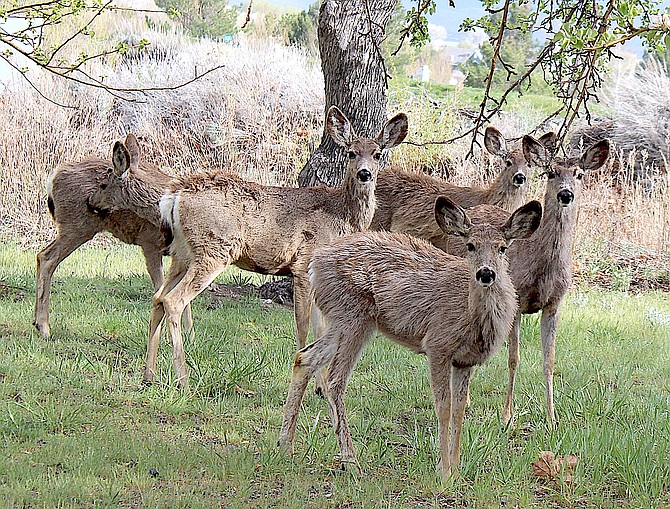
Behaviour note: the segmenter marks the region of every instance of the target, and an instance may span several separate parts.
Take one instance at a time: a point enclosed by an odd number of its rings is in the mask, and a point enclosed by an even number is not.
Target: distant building
[[[445,53],[449,55],[451,66],[451,78],[449,82],[450,85],[459,85],[463,83],[465,79],[464,73],[460,70],[460,66],[469,61],[476,63],[481,63],[483,60],[483,56],[481,52],[478,48],[467,48],[452,46],[444,48]]]
[[[416,79],[421,82],[429,82],[430,80],[430,70],[428,65],[424,64],[422,64],[417,68],[415,76]]]

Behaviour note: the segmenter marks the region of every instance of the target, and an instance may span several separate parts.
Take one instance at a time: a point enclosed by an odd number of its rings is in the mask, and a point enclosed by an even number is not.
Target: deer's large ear
[[[531,136],[525,135],[522,140],[522,145],[524,156],[528,164],[532,166],[544,167],[548,165],[550,161],[550,153],[543,144]]]
[[[139,165],[140,155],[140,148],[137,140],[134,134],[130,133],[126,137],[124,144],[130,156],[130,167],[133,169],[137,169]]]
[[[463,236],[467,235],[472,226],[471,221],[463,209],[446,196],[440,196],[436,199],[435,206],[435,220],[444,233]]]
[[[507,154],[506,142],[499,130],[492,126],[488,126],[485,131],[484,139],[484,143],[485,147],[489,153],[503,157]]]
[[[555,153],[558,147],[558,137],[556,133],[552,131],[550,131],[541,136],[538,140],[550,153]]]
[[[610,146],[608,140],[601,140],[590,147],[583,153],[580,159],[580,166],[586,171],[594,171],[601,167],[607,159],[609,155]]]
[[[510,217],[502,229],[503,234],[508,241],[516,239],[521,239],[530,237],[536,231],[540,224],[542,215],[542,206],[539,201],[534,200],[518,208]]]
[[[130,168],[131,156],[126,148],[123,143],[117,141],[113,147],[112,162],[114,171],[117,177],[122,177],[126,171]]]
[[[399,113],[389,120],[387,122],[378,135],[376,140],[382,150],[393,148],[401,143],[406,137],[408,129],[408,117],[403,113]]]
[[[326,117],[326,130],[334,141],[339,145],[347,149],[353,142],[356,137],[356,135],[348,118],[335,106],[331,106],[328,111]]]

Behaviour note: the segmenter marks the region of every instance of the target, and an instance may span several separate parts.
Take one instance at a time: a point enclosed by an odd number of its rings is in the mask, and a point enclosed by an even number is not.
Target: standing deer
[[[553,144],[557,135],[548,133],[541,137],[539,141],[527,135],[509,151],[505,139],[499,131],[492,127],[486,127],[484,145],[490,153],[499,156],[504,162],[504,168],[488,188],[458,186],[420,173],[409,172],[395,168],[386,169],[380,172],[376,191],[377,201],[377,209],[370,229],[405,233],[424,239],[445,250],[445,246],[450,242],[460,246],[456,239],[443,233],[434,219],[433,206],[436,198],[441,195],[447,195],[462,208],[468,208],[482,204],[492,204],[509,211],[514,210],[522,204],[528,188],[526,184],[527,178],[528,166],[538,165],[538,154],[543,153],[545,144]]]
[[[230,264],[258,273],[294,276],[294,303],[298,349],[305,347],[310,322],[311,292],[307,269],[314,247],[332,242],[335,238],[369,228],[375,208],[375,185],[382,152],[401,143],[407,132],[407,117],[400,113],[388,121],[375,139],[361,138],[356,135],[349,121],[339,109],[331,107],[327,113],[326,128],[333,140],[349,152],[348,170],[341,188],[285,188],[264,186],[223,173],[202,173],[175,180],[166,191],[136,176],[127,161],[128,156],[120,145],[114,155],[116,172],[106,189],[100,189],[91,201],[100,209],[113,209],[120,204],[130,204],[130,208],[156,224],[159,212],[163,228],[173,240],[170,248],[173,259],[166,281],[153,298],[144,381],[152,382],[155,376],[161,321],[166,317],[172,339],[174,368],[179,386],[188,387],[188,375],[179,320],[185,306],[200,293]],[[141,210],[147,202],[155,203],[161,194],[160,209]]]
[[[435,219],[444,233],[461,235],[468,252],[466,260],[444,253],[425,241],[401,234],[374,232],[352,235],[332,245],[315,251],[310,270],[315,302],[326,321],[326,329],[315,342],[300,350],[295,357],[292,377],[278,443],[287,453],[292,454],[298,414],[307,384],[317,370],[329,363],[327,395],[343,464],[352,463],[360,472],[348,425],[343,398],[347,383],[364,346],[376,329],[417,353],[424,353],[428,358],[431,385],[438,422],[439,467],[445,480],[459,469],[461,430],[470,378],[474,366],[487,360],[498,348],[510,329],[517,311],[517,297],[509,275],[505,251],[512,240],[530,236],[540,224],[542,208],[538,201],[531,202],[515,211],[504,226],[472,225],[465,211],[446,197],[438,197],[434,206]]]
[[[595,171],[605,163],[609,153],[609,142],[604,140],[594,144],[577,159],[554,160],[545,172],[547,180],[544,198],[544,213],[538,232],[530,239],[516,243],[510,248],[511,272],[513,282],[519,296],[519,310],[509,337],[509,381],[505,407],[501,418],[506,424],[511,420],[513,412],[513,393],[517,367],[520,361],[519,350],[520,314],[532,314],[542,310],[540,329],[543,357],[543,371],[545,379],[547,422],[553,428],[556,424],[553,391],[553,381],[556,335],[559,318],[559,307],[571,283],[573,233],[577,214],[582,177],[586,171]]]
[[[47,202],[50,213],[57,225],[58,236],[37,255],[36,298],[34,314],[34,325],[43,336],[50,337],[49,316],[50,287],[53,274],[59,264],[80,246],[90,240],[99,232],[107,231],[123,242],[140,246],[144,255],[148,272],[155,290],[163,284],[162,257],[166,249],[164,237],[154,223],[128,210],[119,209],[111,213],[96,213],[90,205],[89,200],[96,190],[107,181],[112,165],[108,160],[93,158],[75,163],[66,163],[57,168],[47,181]],[[171,178],[151,165],[140,163],[140,151],[134,136],[130,133],[126,140],[131,164],[158,185],[165,187]]]
[[[550,154],[546,153],[540,155],[547,179],[544,197],[544,213],[538,231],[529,239],[515,242],[508,251],[511,277],[519,297],[519,310],[509,336],[509,380],[506,402],[502,415],[503,422],[509,423],[513,414],[513,394],[517,368],[520,361],[519,342],[521,314],[531,314],[541,311],[541,337],[546,396],[546,416],[549,427],[555,427],[556,422],[553,392],[553,379],[555,355],[555,344],[560,305],[571,283],[571,260],[574,226],[576,218],[582,177],[586,171],[595,171],[605,163],[609,153],[609,143],[605,140],[592,145],[578,159],[550,160]],[[505,221],[505,214],[496,208],[482,206],[471,210],[470,218],[474,224],[483,223],[499,224]],[[460,245],[457,249],[450,243],[448,252],[460,256],[468,254]]]

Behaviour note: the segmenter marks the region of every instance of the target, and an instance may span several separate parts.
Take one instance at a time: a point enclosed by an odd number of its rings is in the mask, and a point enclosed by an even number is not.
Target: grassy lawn
[[[206,293],[194,301],[195,341],[185,343],[191,371],[191,392],[186,395],[173,388],[170,347],[163,342],[159,358],[159,382],[147,388],[141,382],[151,291],[139,250],[124,246],[81,249],[62,264],[54,278],[51,312],[52,339],[44,340],[31,327],[34,292],[34,253],[9,245],[0,245],[0,436],[3,448],[0,464],[0,499],[3,507],[144,507],[148,508],[275,507],[283,508],[326,507],[511,507],[670,508],[670,301],[667,294],[604,293],[583,288],[569,293],[558,334],[556,392],[559,428],[552,432],[545,427],[538,316],[524,318],[522,333],[522,358],[516,395],[517,419],[510,429],[502,429],[499,419],[507,378],[505,350],[475,372],[462,444],[462,479],[443,487],[435,473],[436,421],[430,396],[425,359],[385,340],[374,340],[363,354],[349,385],[347,404],[354,440],[364,472],[361,477],[332,468],[337,449],[326,402],[312,395],[306,396],[297,431],[295,458],[287,459],[278,454],[276,443],[294,352],[292,313],[288,308],[266,304],[254,297],[220,300]],[[535,478],[531,464],[542,450],[578,455],[578,463],[571,483]],[[232,271],[220,279],[240,280],[240,273]]]

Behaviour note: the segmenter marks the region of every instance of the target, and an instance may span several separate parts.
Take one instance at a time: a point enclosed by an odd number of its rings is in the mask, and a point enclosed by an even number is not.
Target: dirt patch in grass
[[[0,280],[0,300],[5,300],[15,302],[20,302],[25,300],[26,296],[26,290],[22,288],[15,286],[9,284],[3,280]]]
[[[293,283],[291,278],[283,278],[276,281],[272,281],[259,286],[250,283],[246,283],[241,285],[232,283],[224,284],[215,283],[211,284],[207,290],[207,294],[210,298],[210,303],[207,309],[216,309],[222,307],[224,301],[228,299],[239,300],[243,300],[249,297],[263,299],[265,305],[274,303],[289,307],[293,307]]]
[[[587,256],[580,257],[573,262],[573,283],[578,284],[584,284],[608,290],[620,290],[640,292],[647,291],[661,291],[670,292],[670,255],[659,255],[639,252],[637,253],[619,253],[614,256],[606,256],[597,262]]]

